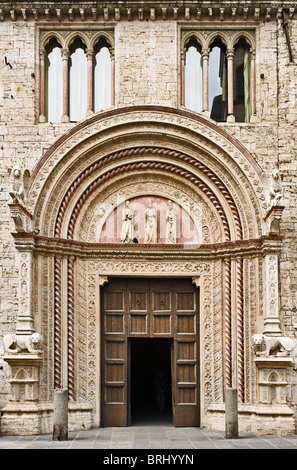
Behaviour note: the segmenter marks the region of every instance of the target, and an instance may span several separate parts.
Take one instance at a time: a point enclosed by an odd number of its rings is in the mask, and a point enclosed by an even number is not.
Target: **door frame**
[[[104,369],[102,349],[103,344],[102,341],[103,336],[102,327],[102,323],[103,319],[102,315],[104,311],[102,303],[103,302],[102,287],[109,282],[110,278],[136,279],[141,278],[154,281],[158,279],[192,279],[192,283],[197,288],[196,295],[197,302],[196,311],[196,327],[197,353],[198,357],[196,361],[197,373],[197,403],[198,423],[197,427],[201,426],[201,387],[202,385],[200,373],[201,369],[201,349],[200,326],[200,314],[201,298],[200,300],[201,291],[200,287],[201,283],[201,276],[181,275],[149,275],[142,274],[141,276],[128,274],[126,275],[113,274],[114,275],[98,274],[98,291],[99,319],[100,329],[99,344],[99,368],[100,372],[99,381],[99,415],[100,425],[102,425],[102,419],[103,377]],[[130,338],[142,337],[133,335],[132,337],[127,335],[127,383],[127,426],[131,426],[131,345]],[[174,337],[174,329],[171,336],[163,336],[171,340],[171,383],[172,407],[173,425],[176,426],[175,421],[175,413],[174,394],[174,384],[175,376],[177,367],[174,367],[175,355],[175,345],[177,342]]]

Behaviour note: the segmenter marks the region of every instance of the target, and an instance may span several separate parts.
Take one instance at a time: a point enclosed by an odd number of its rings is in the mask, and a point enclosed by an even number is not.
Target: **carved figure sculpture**
[[[145,212],[145,243],[156,243],[157,241],[157,214],[154,208],[153,209],[152,199],[149,199],[148,203],[148,207]]]
[[[42,336],[36,332],[31,335],[24,335],[8,334],[4,336],[3,340],[4,348],[7,353],[12,353],[14,354],[22,352],[27,351],[35,354],[42,353],[41,347],[42,343]]]
[[[277,353],[274,355],[281,356],[288,356],[295,346],[293,340],[287,337],[272,337],[261,334],[255,334],[252,338],[252,347],[257,356],[266,356],[273,355],[270,353]]]
[[[133,212],[129,206],[129,201],[126,201],[124,210],[123,211],[122,220],[121,241],[124,243],[128,243],[133,241],[134,237],[134,222],[133,218],[134,216]]]
[[[176,243],[176,222],[177,218],[175,213],[173,209],[173,203],[169,199],[168,204],[168,209],[166,215],[166,243]]]
[[[278,162],[272,172],[272,180],[269,195],[269,200],[268,207],[280,205],[279,204],[283,196],[282,179],[282,178],[279,171],[279,167]]]
[[[13,203],[17,203],[24,204],[26,203],[28,184],[29,184],[29,179],[30,175],[28,170],[26,170],[22,173],[19,167],[15,165],[12,170],[11,175],[11,188],[10,195],[12,199]]]

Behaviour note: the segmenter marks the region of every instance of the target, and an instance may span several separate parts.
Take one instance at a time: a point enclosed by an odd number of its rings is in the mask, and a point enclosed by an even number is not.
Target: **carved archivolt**
[[[164,164],[164,170],[169,176],[177,172],[187,178],[194,178],[197,182],[197,192],[203,192],[206,186],[213,194],[213,204],[220,204],[227,218],[233,221],[231,239],[238,239],[240,219],[244,238],[252,238],[258,236],[262,229],[261,220],[265,202],[261,172],[248,152],[217,126],[211,124],[201,117],[185,112],[179,115],[177,111],[171,112],[167,111],[154,112],[148,107],[146,112],[138,110],[134,112],[127,110],[99,114],[72,129],[67,138],[61,138],[43,157],[32,174],[29,201],[30,210],[34,212],[37,224],[47,236],[53,236],[61,223],[61,217],[65,217],[70,223],[71,212],[81,208],[92,185],[118,172],[130,171],[132,164],[147,163],[149,171],[159,170],[158,165]],[[151,149],[152,139],[156,148],[164,150],[157,155],[150,151],[145,154],[140,149]],[[167,133],[166,141],[163,132]],[[65,231],[62,236],[68,237]]]

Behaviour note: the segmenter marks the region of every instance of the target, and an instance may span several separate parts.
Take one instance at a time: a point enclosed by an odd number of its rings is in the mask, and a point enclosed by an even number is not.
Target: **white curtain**
[[[71,62],[70,63],[69,89],[70,109],[70,121],[75,122],[85,118],[87,109],[87,58],[85,53],[82,48],[78,47],[70,57]]]
[[[94,111],[97,112],[109,108],[111,105],[111,59],[109,49],[106,47],[102,47],[95,57],[94,78]]]
[[[47,121],[53,123],[59,123],[63,112],[63,77],[62,62],[61,49],[58,47],[54,47],[47,57],[46,78],[47,82],[47,86],[45,91],[46,95],[47,103]]]
[[[203,104],[202,97],[203,99],[202,76],[201,55],[195,47],[191,46],[188,50],[186,54],[185,71],[185,107],[189,109],[200,113],[203,109]]]

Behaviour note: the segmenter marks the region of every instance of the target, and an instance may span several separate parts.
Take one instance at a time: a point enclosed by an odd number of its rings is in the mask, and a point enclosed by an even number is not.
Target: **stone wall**
[[[297,320],[297,206],[296,191],[297,183],[296,160],[297,136],[296,128],[297,116],[296,96],[297,64],[289,62],[288,48],[281,19],[258,23],[256,29],[256,64],[257,122],[252,124],[218,124],[238,139],[252,154],[265,173],[270,174],[275,162],[279,160],[281,172],[284,176],[285,206],[281,229],[285,236],[284,249],[281,255],[280,266],[281,327],[284,334],[294,337]],[[0,199],[1,206],[0,237],[1,264],[0,269],[0,307],[1,313],[0,336],[14,330],[18,307],[17,295],[18,273],[16,268],[14,243],[10,232],[14,230],[8,207],[10,183],[10,169],[17,163],[31,171],[44,153],[56,140],[75,124],[38,124],[39,79],[38,60],[38,30],[34,22],[15,21],[2,21],[0,25],[0,50],[3,61],[0,71]],[[180,102],[180,72],[179,49],[180,25],[175,21],[123,21],[115,24],[115,107],[146,104],[178,107]],[[9,392],[7,381],[7,365],[0,360],[0,408],[7,401]],[[297,59],[297,20],[289,20],[289,27],[295,62]],[[294,375],[288,388],[289,402],[297,407],[297,395]],[[0,355],[3,354],[3,345],[0,339]]]

